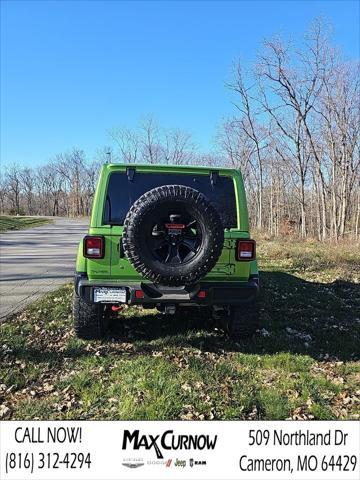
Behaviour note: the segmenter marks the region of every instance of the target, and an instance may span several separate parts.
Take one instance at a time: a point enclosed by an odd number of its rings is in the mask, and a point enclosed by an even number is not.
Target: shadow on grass
[[[281,272],[261,272],[261,294],[259,299],[261,322],[261,328],[267,330],[258,333],[252,338],[235,344],[220,330],[216,330],[207,309],[194,309],[180,310],[175,316],[157,315],[153,314],[115,320],[110,335],[121,341],[135,342],[144,347],[148,346],[150,350],[164,346],[193,347],[209,351],[238,351],[246,353],[271,354],[278,352],[288,352],[309,355],[317,359],[327,356],[341,360],[357,360],[360,356],[359,338],[360,332],[360,320],[358,312],[360,311],[360,285],[349,282],[339,281],[328,284],[308,282],[289,274]]]
[[[261,293],[259,300],[262,332],[258,332],[253,338],[235,343],[220,329],[216,328],[208,309],[181,309],[173,316],[152,313],[118,318],[112,321],[108,335],[102,342],[82,342],[72,338],[61,352],[52,348],[42,350],[25,344],[22,348],[16,349],[16,356],[39,363],[43,362],[60,363],[67,359],[71,360],[95,354],[93,349],[85,348],[90,345],[101,351],[101,355],[123,356],[144,355],[163,348],[182,348],[191,347],[210,352],[238,352],[262,355],[283,352],[308,355],[316,359],[356,360],[360,358],[359,338],[360,334],[360,286],[350,282],[339,281],[329,284],[311,283],[284,272],[270,272],[262,271],[261,276]],[[133,344],[133,350],[129,352],[121,347],[124,342]]]

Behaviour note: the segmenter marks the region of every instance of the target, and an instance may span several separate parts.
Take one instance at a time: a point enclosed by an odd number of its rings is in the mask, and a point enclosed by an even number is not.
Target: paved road
[[[53,224],[46,225],[26,230],[6,232],[0,235],[0,321],[23,308],[27,304],[47,292],[55,289],[73,277],[78,242],[87,230],[88,223],[87,219],[76,220],[64,218],[56,218]]]

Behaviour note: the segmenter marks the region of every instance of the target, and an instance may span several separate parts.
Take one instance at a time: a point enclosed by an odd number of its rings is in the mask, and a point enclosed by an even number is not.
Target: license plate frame
[[[93,294],[95,303],[126,303],[127,297],[127,292],[125,287],[95,287]]]

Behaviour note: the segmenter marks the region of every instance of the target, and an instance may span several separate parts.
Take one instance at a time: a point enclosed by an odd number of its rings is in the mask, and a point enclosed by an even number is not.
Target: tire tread
[[[104,318],[103,306],[99,304],[86,302],[74,292],[73,301],[73,313],[74,329],[77,337],[84,339],[99,339],[104,336],[106,329],[106,322]]]
[[[194,283],[203,277],[214,267],[220,256],[222,251],[224,240],[224,229],[219,214],[202,193],[190,187],[179,185],[165,185],[153,189],[143,194],[131,207],[124,221],[123,240],[123,244],[124,252],[130,262],[137,271],[143,276],[157,283],[176,286],[179,285],[185,285]],[[141,232],[141,226],[142,216],[145,211],[153,210],[156,215],[156,206],[159,202],[181,198],[196,204],[197,208],[201,209],[207,220],[207,234],[211,240],[211,247],[210,254],[203,255],[202,261],[198,262],[196,268],[186,274],[181,273],[181,267],[179,267],[179,273],[166,276],[152,271],[146,264],[146,259],[143,258],[137,246],[137,240]]]

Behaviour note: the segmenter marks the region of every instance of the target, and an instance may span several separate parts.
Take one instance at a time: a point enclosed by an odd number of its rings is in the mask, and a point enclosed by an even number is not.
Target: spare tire
[[[222,251],[224,240],[224,228],[220,217],[217,211],[203,194],[193,188],[181,185],[166,185],[152,189],[141,196],[131,207],[124,221],[123,242],[124,251],[131,264],[141,275],[157,284],[172,286],[188,285],[193,284],[207,274],[215,265]]]

